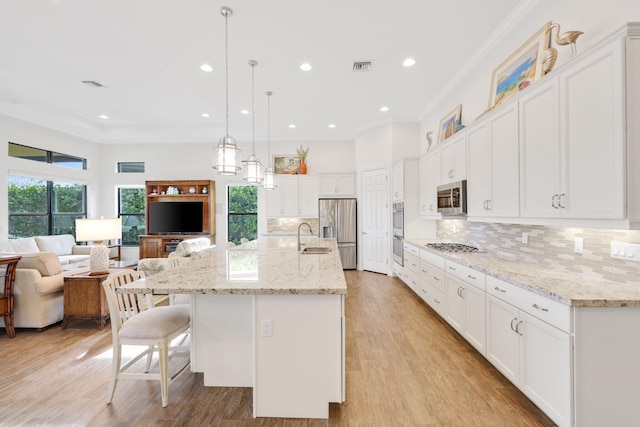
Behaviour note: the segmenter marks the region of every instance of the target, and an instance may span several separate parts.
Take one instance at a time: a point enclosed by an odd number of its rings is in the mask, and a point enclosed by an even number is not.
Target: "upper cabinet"
[[[441,149],[441,153],[440,184],[445,184],[466,179],[467,160],[466,153],[466,132],[459,132],[450,137],[444,144]]]
[[[276,188],[267,192],[266,205],[267,217],[316,217],[318,213],[318,180],[316,176],[298,175],[278,175],[275,180]]]
[[[484,217],[517,217],[519,208],[518,162],[513,160],[518,159],[518,112],[517,103],[513,103],[495,112],[467,132],[467,140],[469,164],[467,189],[468,195],[468,215]]]
[[[520,100],[521,217],[534,217],[585,219],[625,219],[624,114],[624,92],[623,43],[618,41],[603,48],[588,52],[575,58],[557,77],[548,77],[530,93],[524,94]]]
[[[395,201],[404,201],[404,161],[400,161],[393,165],[392,172],[392,199],[395,203]]]
[[[355,197],[356,192],[355,183],[355,174],[340,174],[338,175],[322,175],[318,176],[318,193],[320,197]]]
[[[440,151],[434,150],[422,155],[419,161],[419,215],[424,218],[437,219],[441,217],[437,210],[437,186],[439,185],[441,160]]]

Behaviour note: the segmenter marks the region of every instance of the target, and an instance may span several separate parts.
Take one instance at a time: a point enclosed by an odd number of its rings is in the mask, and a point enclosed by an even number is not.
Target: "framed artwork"
[[[439,143],[443,141],[447,138],[455,133],[459,127],[461,123],[461,110],[462,106],[461,104],[456,107],[440,121],[439,131],[438,138],[437,142]]]
[[[543,75],[543,63],[546,51],[550,45],[550,36],[551,22],[548,22],[507,59],[494,70],[492,75],[489,105],[489,110],[530,85]]]
[[[273,155],[273,168],[274,174],[298,174],[301,162],[301,157],[294,155]]]

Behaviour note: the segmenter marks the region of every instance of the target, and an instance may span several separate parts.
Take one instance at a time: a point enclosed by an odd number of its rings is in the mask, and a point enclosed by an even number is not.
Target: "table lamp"
[[[76,219],[76,241],[94,242],[90,253],[89,266],[91,275],[105,274],[108,273],[109,261],[109,248],[102,243],[112,239],[120,239],[122,235],[122,231],[121,218],[107,219],[102,218],[98,219]]]

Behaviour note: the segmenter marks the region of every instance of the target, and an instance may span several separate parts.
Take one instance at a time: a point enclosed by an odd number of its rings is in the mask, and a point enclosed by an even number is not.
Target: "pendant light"
[[[236,151],[238,151],[237,145],[235,139],[229,135],[229,76],[228,53],[228,18],[234,13],[229,7],[221,7],[220,12],[225,18],[225,65],[226,69],[225,84],[226,82],[225,91],[226,96],[225,101],[226,112],[225,121],[226,125],[225,130],[225,135],[219,141],[215,155],[213,169],[217,169],[219,175],[235,175],[242,168],[236,165]]]
[[[247,183],[257,185],[261,184],[263,180],[262,171],[262,166],[255,153],[255,77],[255,68],[257,64],[256,60],[251,60],[248,62],[251,67],[252,71],[252,123],[252,152],[246,162],[246,178]]]
[[[271,90],[264,93],[267,95],[267,126],[268,148],[268,161],[267,166],[264,171],[263,189],[268,190],[272,190],[276,187],[274,179],[274,175],[273,170],[270,163],[271,159],[270,148],[270,98],[272,94]]]

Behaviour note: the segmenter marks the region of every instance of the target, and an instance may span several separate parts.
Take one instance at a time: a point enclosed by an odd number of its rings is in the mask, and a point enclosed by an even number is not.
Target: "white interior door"
[[[389,236],[387,170],[386,168],[362,172],[363,191],[363,224],[362,228],[363,246],[363,270],[387,274],[389,269]]]

